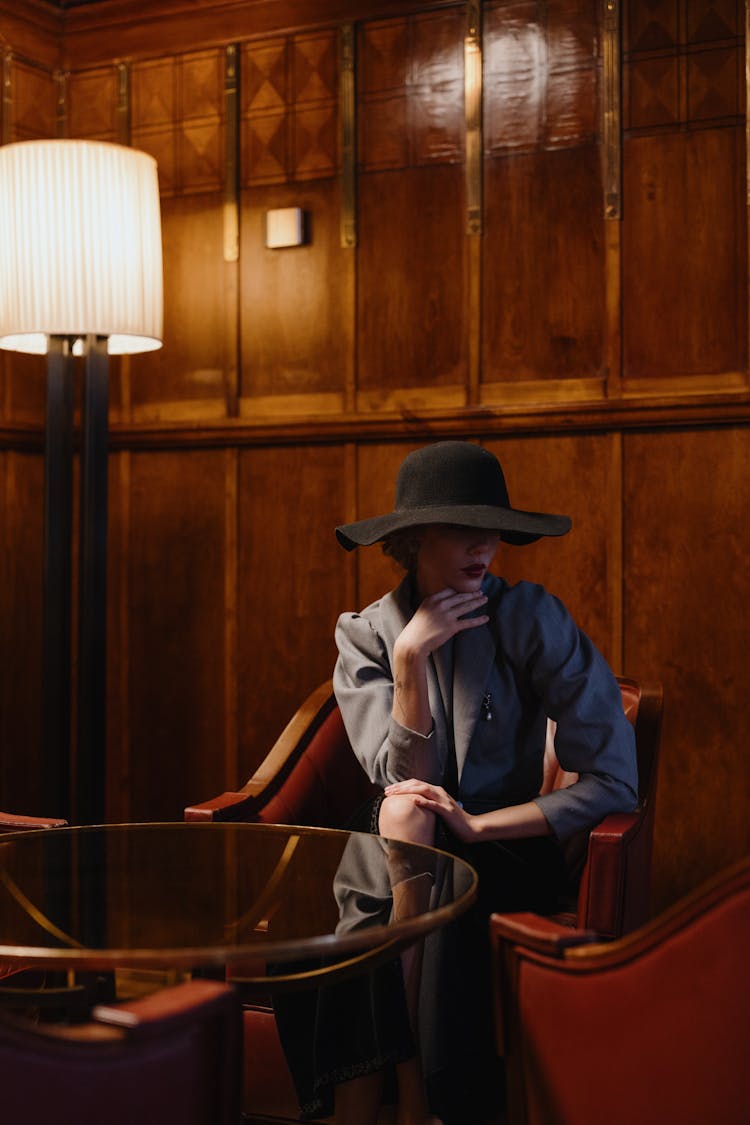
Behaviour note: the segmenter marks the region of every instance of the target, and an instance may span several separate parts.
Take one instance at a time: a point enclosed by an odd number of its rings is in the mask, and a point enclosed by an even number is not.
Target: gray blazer
[[[428,688],[434,730],[426,737],[407,729],[391,717],[393,686],[391,663],[394,643],[416,608],[411,577],[360,613],[343,613],[335,629],[339,656],[334,673],[334,689],[354,752],[371,779],[380,786],[413,777],[439,784],[443,780],[452,731],[460,786],[458,797],[471,814],[535,799],[558,839],[565,839],[614,812],[632,810],[637,802],[637,771],[633,730],[622,710],[620,689],[601,653],[573,621],[563,604],[540,586],[523,581],[513,586],[488,574],[482,584],[489,601],[482,611],[490,616],[489,624],[457,634],[452,643],[437,651],[428,669]],[[563,768],[580,776],[570,787],[540,796],[547,717],[556,720],[555,750]]]

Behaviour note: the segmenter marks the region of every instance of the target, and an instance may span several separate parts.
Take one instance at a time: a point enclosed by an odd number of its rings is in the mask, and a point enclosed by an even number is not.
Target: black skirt
[[[495,1116],[502,1091],[502,1070],[493,1049],[492,999],[488,921],[492,911],[553,913],[570,894],[570,881],[560,846],[550,837],[466,845],[453,836],[439,820],[435,846],[469,862],[479,873],[478,899],[460,918],[425,937],[420,990],[418,1040],[431,1110],[448,1125],[478,1124]],[[309,992],[279,995],[274,1002],[279,1033],[305,1120],[333,1115],[336,1084],[384,1069],[387,1095],[395,1098],[395,1066],[417,1053],[408,1015],[400,958],[356,978]],[[354,831],[376,831],[381,796],[362,809],[349,827]]]

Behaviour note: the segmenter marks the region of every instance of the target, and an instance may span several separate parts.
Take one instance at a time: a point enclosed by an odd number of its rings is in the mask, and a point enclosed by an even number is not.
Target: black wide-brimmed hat
[[[426,446],[407,455],[400,468],[397,479],[394,511],[389,514],[362,520],[336,528],[336,537],[348,551],[360,545],[370,545],[403,528],[436,523],[480,528],[499,532],[501,540],[516,545],[528,544],[544,536],[561,536],[571,529],[570,517],[522,510],[511,507],[502,469],[496,457],[486,449],[467,441],[445,441]]]

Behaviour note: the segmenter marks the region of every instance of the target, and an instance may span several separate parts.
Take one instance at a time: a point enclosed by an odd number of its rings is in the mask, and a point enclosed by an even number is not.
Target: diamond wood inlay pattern
[[[339,168],[337,42],[336,33],[327,31],[314,34],[293,36],[249,44],[244,49],[241,68],[242,144],[243,156],[242,181],[246,186],[329,178],[335,176]]]
[[[624,34],[624,81],[625,125],[627,130],[644,131],[692,126],[704,127],[710,122],[729,124],[739,121],[744,111],[744,80],[743,5],[737,0],[630,0]]]
[[[131,104],[132,144],[152,154],[158,162],[161,193],[168,195],[220,190],[223,180],[224,109],[223,104],[224,74],[224,52],[210,50],[133,64],[131,75],[132,100]]]
[[[67,134],[71,137],[116,142],[118,133],[117,124],[117,71],[113,66],[91,70],[71,73],[67,81]]]

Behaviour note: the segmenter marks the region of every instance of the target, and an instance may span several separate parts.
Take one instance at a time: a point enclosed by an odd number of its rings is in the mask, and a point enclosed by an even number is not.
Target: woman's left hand
[[[444,820],[455,836],[467,842],[473,841],[475,834],[472,823],[473,817],[464,811],[461,805],[441,787],[415,779],[411,779],[387,786],[384,791],[386,796],[399,795],[412,795],[415,805],[428,810],[439,816]]]

